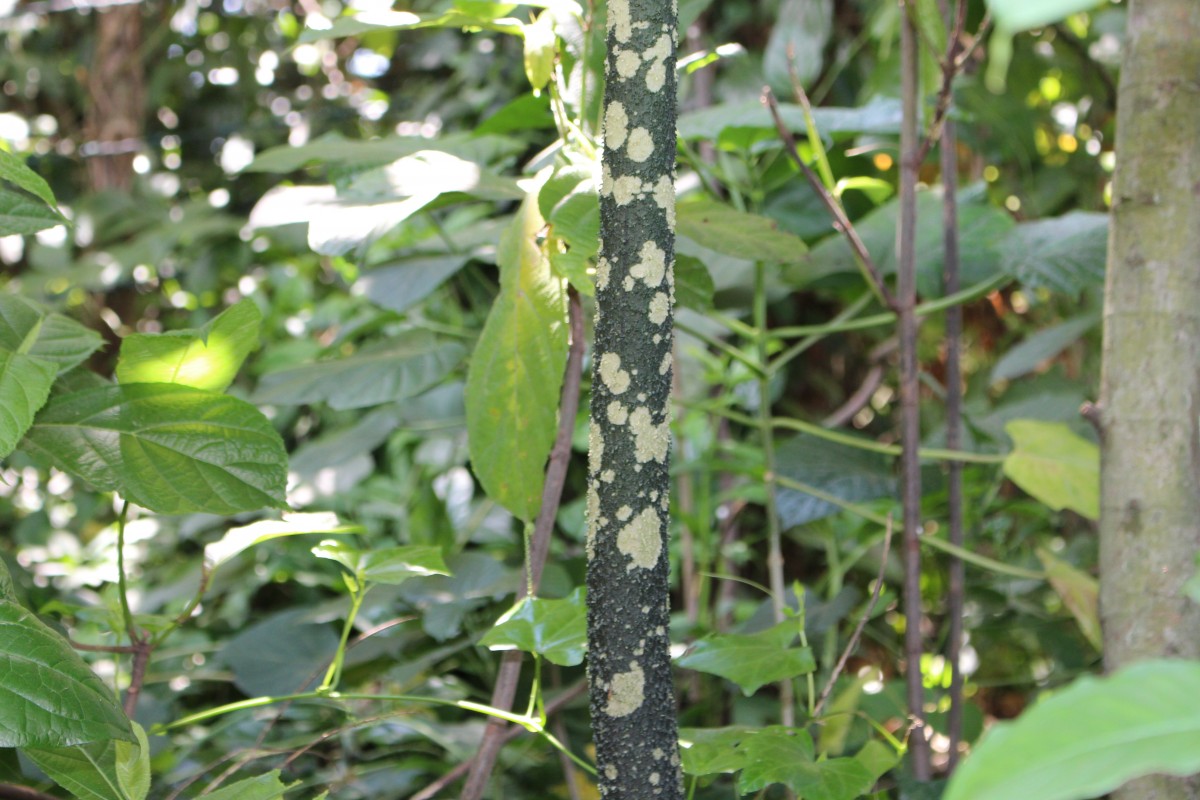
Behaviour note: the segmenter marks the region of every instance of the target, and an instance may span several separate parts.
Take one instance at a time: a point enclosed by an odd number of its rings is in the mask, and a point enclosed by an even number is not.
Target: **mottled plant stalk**
[[[601,252],[596,275],[597,316],[594,341],[588,500],[588,676],[600,795],[608,800],[645,799],[681,800],[683,796],[668,631],[669,401],[672,381],[675,139],[676,109],[675,46],[677,9],[670,0],[609,0],[601,198]]]
[[[1200,6],[1193,0],[1137,0],[1129,4],[1123,68],[1120,75],[1110,239],[1104,314],[1103,370],[1100,407],[1091,414],[1101,431],[1100,604],[1107,670],[1146,658],[1200,658],[1200,606],[1182,590],[1194,572],[1200,540],[1200,261],[1200,141],[1195,134],[1200,127]],[[1134,780],[1112,795],[1119,800],[1193,800],[1200,797],[1200,777],[1179,778],[1156,775]]]
[[[916,219],[916,184],[919,165],[918,118],[919,71],[916,33],[910,14],[904,13],[901,22],[901,58],[902,118],[900,144],[899,226],[897,231],[898,273],[897,294],[901,372],[900,380],[902,453],[901,458],[905,581],[904,596],[907,699],[913,726],[909,740],[912,774],[919,781],[928,781],[931,776],[930,750],[924,723],[924,692],[920,661],[923,650],[921,632],[922,613],[920,583],[920,514],[921,488],[919,456],[920,432],[919,385],[917,342],[915,251]]]

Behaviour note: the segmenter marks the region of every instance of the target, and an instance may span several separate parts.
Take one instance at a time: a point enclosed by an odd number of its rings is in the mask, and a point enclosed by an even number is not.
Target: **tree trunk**
[[[1163,657],[1200,659],[1200,608],[1183,594],[1182,586],[1194,571],[1200,540],[1200,141],[1200,5],[1193,0],[1134,0],[1129,4],[1126,52],[1120,81],[1110,243],[1105,303],[1103,369],[1099,418],[1102,442],[1101,601],[1106,667],[1110,670],[1140,659]],[[1200,781],[1154,776],[1133,782],[1114,796],[1125,800],[1179,800],[1200,798]]]
[[[597,312],[593,365],[588,504],[588,674],[600,793],[607,800],[679,800],[683,797],[668,635],[669,400],[671,391],[676,93],[675,64],[676,8],[669,0],[609,0],[608,9],[603,174],[600,193],[601,253],[596,274]]]
[[[132,161],[142,143],[144,103],[144,74],[140,50],[142,44],[141,5],[112,7],[97,13],[95,51],[87,83],[90,102],[85,129],[89,141],[87,145],[89,180],[94,191],[112,190],[128,192],[132,185]]]

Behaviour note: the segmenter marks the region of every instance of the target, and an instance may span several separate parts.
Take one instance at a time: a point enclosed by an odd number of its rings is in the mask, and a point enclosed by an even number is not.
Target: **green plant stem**
[[[764,376],[766,371],[761,363],[732,345],[718,338],[712,336],[696,328],[676,320],[675,325],[677,330],[700,340],[706,344],[728,355],[737,361],[743,364],[753,371],[756,376]]]
[[[128,502],[122,497],[117,519],[117,555],[119,600],[126,632],[132,643],[136,645],[140,641],[140,636],[137,631],[129,603],[124,553],[125,545],[125,531],[128,509]]]
[[[922,535],[917,538],[923,544],[953,555],[965,561],[990,571],[1015,577],[1039,580],[1046,580],[1045,573],[1014,566],[977,554],[930,535]],[[880,525],[887,526],[887,517],[861,505],[843,499],[810,484],[795,480],[782,475],[778,475],[774,478],[779,485],[805,493]],[[896,528],[896,533],[902,532]]]
[[[320,687],[317,691],[324,692],[336,687],[340,679],[348,641],[356,618],[369,588],[359,582],[358,587],[351,592],[351,605],[345,621],[336,653]]]
[[[884,455],[897,456],[901,454],[901,447],[877,442],[827,428],[817,424],[786,417],[771,417],[770,424],[774,427],[794,430],[812,435],[833,442]],[[918,452],[920,458],[982,464],[1002,464],[1008,454],[988,454],[936,448],[921,448]],[[725,408],[704,404],[680,402],[687,407],[705,411],[749,427],[758,427],[761,423],[753,417]]]
[[[769,371],[773,374],[804,353],[828,334],[820,332],[809,335],[787,349],[767,365]],[[874,293],[868,290],[862,294],[853,302],[836,315],[831,324],[838,323],[852,319],[874,299]],[[778,337],[778,331],[772,332]]]

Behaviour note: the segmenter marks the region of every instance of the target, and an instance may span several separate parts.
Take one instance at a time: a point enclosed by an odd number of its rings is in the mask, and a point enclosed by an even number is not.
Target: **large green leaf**
[[[227,642],[218,656],[232,671],[236,687],[249,697],[300,692],[316,685],[336,652],[340,638],[329,624],[314,624],[311,610],[300,608],[273,614],[245,628]]]
[[[471,257],[466,254],[432,255],[410,258],[374,267],[362,274],[355,286],[355,290],[374,303],[398,313],[403,313],[431,294],[434,290],[462,268]]]
[[[329,132],[298,146],[286,145],[270,148],[258,154],[253,162],[246,168],[246,172],[290,173],[318,163],[330,169],[359,169],[382,166],[422,151],[436,150],[448,153],[464,159],[483,162],[520,153],[524,146],[521,141],[494,135],[478,136],[471,132],[442,134],[435,140],[420,136],[399,136],[365,139],[347,139],[338,132]]]
[[[475,473],[488,495],[521,519],[532,520],[540,507],[545,464],[556,433],[558,398],[567,354],[566,293],[562,280],[553,276],[536,238],[545,223],[537,208],[537,195],[528,195],[514,221],[501,238],[497,257],[502,285],[471,358],[466,389],[466,406],[470,456]]]
[[[45,404],[57,372],[54,362],[24,354],[0,350],[0,459],[6,458],[25,434],[39,409]]]
[[[1100,320],[1096,314],[1086,314],[1040,330],[1030,336],[1004,354],[993,368],[990,378],[992,384],[1024,375],[1035,370],[1039,364],[1057,355],[1098,324]]]
[[[718,252],[746,259],[779,263],[798,263],[805,259],[807,247],[800,238],[779,228],[778,223],[768,218],[740,211],[724,204],[711,201],[681,203],[677,210],[678,233],[702,245]]]
[[[288,459],[281,439],[268,420],[253,406],[236,398],[172,384],[133,384],[117,386],[101,386],[55,397],[38,414],[21,447],[46,458],[56,467],[79,477],[100,490],[117,491],[129,500],[154,511],[169,514],[203,512],[225,515],[267,507],[287,508],[284,494]]]
[[[790,647],[798,634],[798,623],[794,620],[786,620],[768,629],[752,634],[713,635],[696,642],[677,662],[680,666],[720,676],[738,685],[747,697],[757,691],[761,686],[811,672],[817,667],[810,647]]]
[[[682,769],[686,774],[702,776],[710,774],[736,772],[746,765],[746,755],[740,746],[760,729],[746,726],[732,726],[723,728],[707,729],[680,728],[679,732]]]
[[[783,784],[807,800],[856,800],[870,790],[876,779],[864,765],[852,758],[837,758],[815,761],[813,743],[808,733],[803,731],[792,733],[780,728],[768,728],[759,731],[740,745],[746,757],[746,764],[738,779],[738,791],[743,794],[757,791],[773,784]]]
[[[450,572],[444,561],[441,548],[435,546],[413,545],[361,550],[337,540],[326,540],[312,549],[316,556],[333,560],[342,565],[361,582],[398,585],[411,578],[435,575],[450,576]]]
[[[456,343],[440,343],[425,331],[410,331],[383,342],[366,347],[349,356],[265,374],[251,400],[258,403],[295,404],[325,402],[335,409],[361,408],[399,400],[419,394],[439,381],[462,360],[463,348]]]
[[[1099,450],[1097,446],[1076,434],[1065,424],[1024,419],[1011,421],[1005,427],[1015,446],[1003,463],[1004,474],[1026,492],[1055,510],[1067,508],[1094,520],[1099,518],[1100,505],[1099,488],[1100,479]]]
[[[713,140],[724,139],[727,132],[751,129],[763,138],[778,139],[770,112],[757,100],[719,104],[681,115],[678,128],[680,137],[687,139],[703,138]],[[817,129],[824,136],[867,133],[885,135],[898,133],[902,114],[899,101],[893,98],[875,97],[863,106],[851,108],[824,107],[812,109]],[[805,133],[807,129],[803,108],[797,104],[780,104],[780,114],[786,125],[791,131]]]
[[[150,788],[150,755],[147,737],[139,724],[132,723],[136,742],[106,740],[73,747],[33,748],[24,749],[24,753],[53,780],[81,800],[144,800]]]
[[[274,800],[284,795],[293,785],[284,785],[280,779],[280,773],[277,769],[268,773],[238,781],[203,795],[206,800]]]
[[[997,26],[1009,32],[1018,32],[1047,25],[1075,13],[1088,10],[1101,4],[1102,0],[986,0],[987,5],[995,17]]]
[[[216,392],[224,391],[232,382],[245,359],[258,346],[262,315],[251,299],[244,299],[223,312],[199,329],[182,330],[159,334],[130,334],[122,340],[116,371],[117,380],[122,384],[141,383],[173,383]]]
[[[1001,253],[1001,268],[1030,288],[1046,288],[1075,295],[1089,286],[1098,286],[1103,282],[1107,255],[1108,229],[1108,214],[1075,211],[1056,218],[1043,219],[1019,224],[1005,241]]]
[[[22,353],[54,362],[60,374],[81,363],[102,346],[103,340],[100,335],[77,322],[58,313],[48,313],[30,301],[12,294],[0,294],[0,348]]]
[[[778,470],[781,474],[821,490],[849,502],[861,502],[893,494],[895,487],[895,479],[886,457],[858,448],[804,434],[787,439],[779,445],[777,455]],[[782,523],[790,528],[835,514],[842,510],[838,506],[798,490],[781,488],[778,493],[778,508]]]
[[[582,663],[586,647],[586,620],[585,591],[582,587],[574,590],[567,598],[556,600],[537,598],[526,598],[499,619],[494,627],[486,633],[479,643],[493,650],[518,649],[539,654],[559,666],[576,666]]]
[[[1200,772],[1200,662],[1159,660],[1136,663],[1104,678],[1085,677],[1033,706],[1012,723],[996,723],[954,774],[943,800],[1078,800],[1102,796],[1138,776],[1159,772],[1182,776]]]
[[[811,87],[814,80],[820,73],[824,62],[825,47],[833,28],[833,3],[829,0],[785,0],[780,6],[763,55],[763,71],[768,84],[777,92],[785,96],[791,94],[793,81],[798,81],[801,85]]]
[[[90,669],[63,638],[11,599],[0,599],[0,672],[4,677],[0,684],[0,747],[60,747],[99,741],[133,739],[129,723],[112,692]]]

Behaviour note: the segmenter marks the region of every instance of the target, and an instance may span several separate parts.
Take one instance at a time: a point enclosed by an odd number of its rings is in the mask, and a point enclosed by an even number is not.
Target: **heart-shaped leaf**
[[[765,684],[787,679],[814,671],[816,667],[811,648],[790,646],[798,634],[796,620],[786,620],[766,630],[751,634],[712,635],[697,642],[676,661],[680,666],[721,676],[737,684],[748,697]]]
[[[586,621],[585,590],[581,587],[576,589],[566,598],[558,600],[526,598],[501,618],[492,629],[485,634],[479,643],[495,650],[517,649],[536,653],[561,666],[576,666],[582,663],[586,647]]]
[[[287,458],[282,440],[266,418],[255,407],[239,399],[173,384],[133,384],[96,387],[53,398],[39,413],[21,447],[48,459],[54,466],[79,477],[100,490],[117,491],[129,500],[161,514],[203,512],[226,515],[266,507],[287,508],[285,497]]]
[[[1014,448],[1004,461],[1003,468],[1005,475],[1029,494],[1054,509],[1068,508],[1093,520],[1099,519],[1099,450],[1097,446],[1076,434],[1065,424],[1024,419],[1010,421],[1004,429],[1014,441]]]

